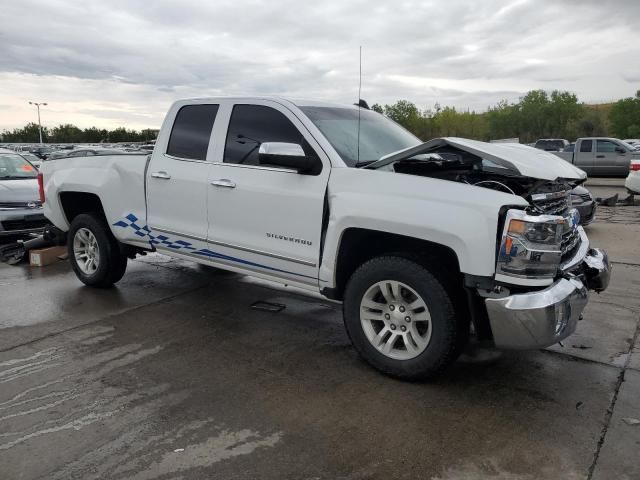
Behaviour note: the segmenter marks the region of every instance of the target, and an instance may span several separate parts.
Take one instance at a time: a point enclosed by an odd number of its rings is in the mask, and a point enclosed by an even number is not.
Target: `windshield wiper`
[[[0,180],[6,180],[25,179],[30,179],[37,178],[34,176],[0,176]]]

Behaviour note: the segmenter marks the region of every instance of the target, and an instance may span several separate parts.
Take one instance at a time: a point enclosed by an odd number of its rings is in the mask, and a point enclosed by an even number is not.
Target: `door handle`
[[[235,188],[236,184],[230,180],[228,179],[219,179],[211,181],[211,185],[216,186],[228,188]]]
[[[605,155],[596,155],[596,158],[605,158]]]
[[[169,180],[171,177],[167,172],[163,171],[159,171],[157,172],[153,172],[151,173],[151,177],[160,179]]]

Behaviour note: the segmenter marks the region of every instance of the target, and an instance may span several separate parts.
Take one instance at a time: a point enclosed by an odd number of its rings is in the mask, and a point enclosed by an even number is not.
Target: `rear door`
[[[155,148],[147,172],[147,223],[155,238],[160,234],[159,248],[176,246],[175,241],[198,240],[205,246],[207,231],[207,212],[208,178],[211,165],[207,160],[208,152],[212,146],[210,140],[219,105],[215,104],[182,105],[176,113],[170,136]]]
[[[594,156],[595,155],[593,141],[592,139],[583,139],[578,142],[574,151],[574,165],[583,170],[589,175],[593,174]]]
[[[230,103],[227,107],[229,122],[224,150],[220,150],[210,172],[209,183],[209,247],[212,258],[230,266],[281,279],[287,282],[317,286],[318,268],[325,196],[330,170],[329,159],[300,121],[288,108],[276,102],[265,100],[248,104]],[[295,143],[302,146],[307,156],[313,156],[322,164],[316,175],[300,174],[290,169],[260,165],[258,152],[261,144],[267,142]]]

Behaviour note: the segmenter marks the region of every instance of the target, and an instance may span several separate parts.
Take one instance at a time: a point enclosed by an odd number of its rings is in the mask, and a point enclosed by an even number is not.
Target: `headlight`
[[[497,274],[512,276],[521,278],[546,279],[555,277],[561,258],[561,243],[565,221],[561,216],[547,215],[532,216],[521,210],[509,210],[507,213],[497,263]]]

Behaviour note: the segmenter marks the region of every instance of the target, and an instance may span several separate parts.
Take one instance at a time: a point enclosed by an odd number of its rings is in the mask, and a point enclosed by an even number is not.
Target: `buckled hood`
[[[490,143],[454,137],[445,137],[431,140],[411,148],[390,154],[371,164],[366,167],[375,169],[402,159],[410,158],[415,155],[429,153],[446,146],[450,146],[488,160],[510,170],[515,174],[545,180],[565,179],[570,180],[586,180],[586,173],[555,155],[526,145],[512,143]]]

